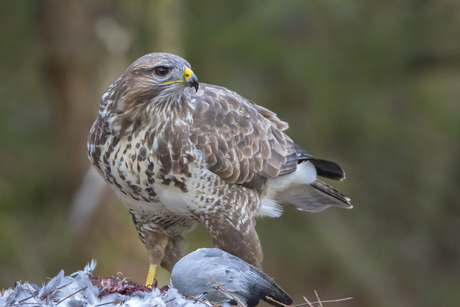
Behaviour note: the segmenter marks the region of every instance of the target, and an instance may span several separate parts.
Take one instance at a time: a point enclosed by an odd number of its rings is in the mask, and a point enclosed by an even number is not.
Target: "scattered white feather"
[[[115,293],[101,295],[104,289],[93,285],[90,279],[92,273],[96,266],[96,261],[92,260],[83,270],[73,273],[69,276],[65,276],[62,270],[51,280],[46,284],[41,287],[37,285],[32,285],[27,282],[23,283],[18,283],[15,287],[0,291],[0,306],[4,307],[15,306],[34,306],[84,307],[111,306],[144,307],[208,307],[211,305],[205,301],[187,300],[175,289],[171,287],[162,293],[159,289],[155,288],[150,292],[137,291],[130,295],[126,295]]]

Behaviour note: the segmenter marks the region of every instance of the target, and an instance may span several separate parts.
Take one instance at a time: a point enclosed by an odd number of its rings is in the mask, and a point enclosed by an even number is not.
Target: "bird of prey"
[[[152,283],[158,264],[170,271],[181,256],[182,233],[201,223],[207,227],[216,247],[226,251],[261,269],[262,252],[255,226],[255,217],[260,216],[279,217],[282,212],[280,204],[290,204],[300,210],[317,212],[332,206],[351,208],[350,199],[316,177],[320,176],[337,180],[346,178],[342,168],[335,163],[315,158],[293,142],[284,132],[289,127],[276,114],[223,87],[199,83],[188,62],[179,56],[166,53],[150,53],[136,60],[108,89],[102,98],[97,117],[89,133],[87,145],[89,159],[98,172],[111,186],[130,214],[140,237],[148,251],[150,266],[147,283]]]
[[[238,301],[248,307],[253,307],[257,305],[261,299],[275,306],[284,306],[292,304],[292,300],[286,292],[270,277],[258,269],[239,258],[217,248],[201,248],[183,257],[174,267],[171,274],[171,280],[172,286],[178,290],[181,294],[187,297],[193,295],[198,296],[203,295],[212,305],[228,303],[235,306]]]

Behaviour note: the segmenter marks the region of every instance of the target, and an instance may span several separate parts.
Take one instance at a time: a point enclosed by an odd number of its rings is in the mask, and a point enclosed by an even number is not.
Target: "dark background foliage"
[[[105,90],[135,59],[149,52],[162,51],[176,53],[187,59],[201,82],[222,85],[275,112],[290,124],[289,136],[316,156],[339,162],[347,172],[347,180],[333,185],[352,198],[353,210],[330,209],[318,214],[307,214],[288,207],[281,218],[258,220],[258,229],[265,256],[264,269],[300,304],[304,295],[312,301],[316,289],[323,300],[353,296],[355,300],[333,304],[337,306],[453,306],[460,304],[460,203],[458,195],[460,183],[460,2],[451,0],[435,1],[396,0],[392,1],[182,1],[1,1],[0,6],[0,287],[10,288],[17,279],[40,284],[63,268],[67,274],[82,268],[92,257],[98,260],[97,274],[110,277],[120,271],[135,281],[144,282],[148,264],[145,248],[139,241],[129,216],[111,191],[103,187],[95,210],[86,220],[72,217],[72,208],[90,166],[86,156],[86,136],[95,117],[100,99]],[[188,236],[188,251],[212,244],[207,231],[200,227]],[[168,273],[162,270],[159,274],[160,286],[169,282]]]

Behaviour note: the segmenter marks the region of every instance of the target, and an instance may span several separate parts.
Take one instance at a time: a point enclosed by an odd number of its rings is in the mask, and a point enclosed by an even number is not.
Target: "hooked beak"
[[[198,91],[199,85],[198,79],[191,69],[187,67],[186,67],[184,71],[184,78],[186,86],[194,87],[196,91]]]
[[[196,91],[198,91],[199,85],[198,79],[191,69],[187,67],[186,67],[184,71],[183,79],[174,81],[165,82],[164,84],[182,83],[186,85],[187,86],[194,87]]]

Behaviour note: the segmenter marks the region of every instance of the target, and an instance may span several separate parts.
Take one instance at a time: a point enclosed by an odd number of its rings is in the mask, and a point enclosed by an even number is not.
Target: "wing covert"
[[[282,130],[287,129],[287,124],[278,119],[275,113],[254,104],[236,93],[221,87],[201,83],[199,90],[192,98],[195,107],[191,129],[191,140],[195,145],[197,149],[202,150],[206,158],[209,169],[229,183],[241,184],[255,189],[262,190],[266,179],[290,173],[295,171],[297,158],[293,142]]]

